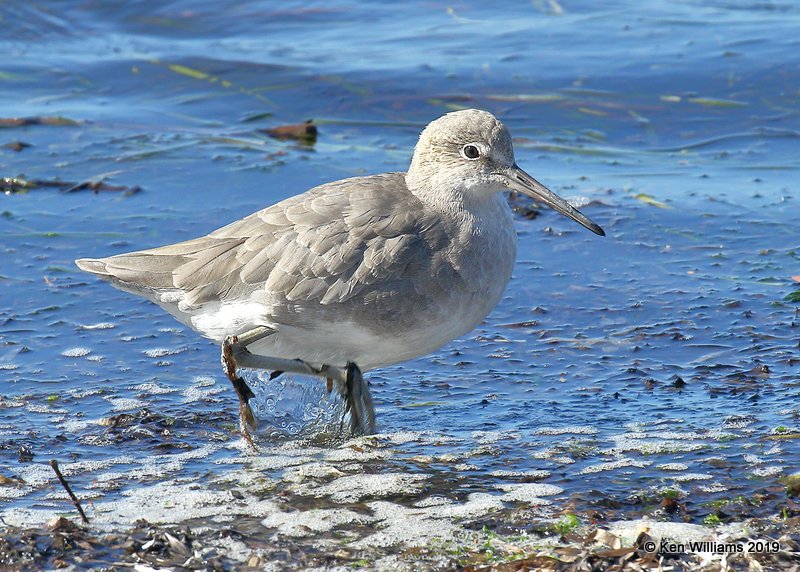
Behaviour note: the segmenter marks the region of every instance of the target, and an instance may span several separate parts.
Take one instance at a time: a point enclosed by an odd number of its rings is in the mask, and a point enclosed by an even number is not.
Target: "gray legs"
[[[294,373],[327,379],[328,391],[332,390],[334,383],[341,396],[345,398],[351,419],[350,426],[351,431],[369,434],[375,431],[375,413],[369,388],[356,364],[350,362],[344,368],[326,365],[315,367],[299,359],[289,359],[275,358],[253,354],[246,349],[248,345],[272,334],[274,330],[264,327],[258,327],[239,336],[230,336],[222,343],[222,359],[223,369],[231,381],[240,400],[240,427],[243,437],[254,446],[250,432],[256,430],[257,422],[248,402],[254,395],[246,383],[237,373],[237,367]]]
[[[361,371],[355,363],[349,361],[345,369],[346,374],[344,388],[341,384],[337,384],[340,394],[345,397],[350,415],[350,428],[353,433],[371,434],[375,432],[375,413],[370,390],[368,384],[364,379]]]

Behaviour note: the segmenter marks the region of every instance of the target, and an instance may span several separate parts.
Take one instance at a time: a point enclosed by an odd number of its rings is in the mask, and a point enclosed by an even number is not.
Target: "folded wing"
[[[403,173],[389,173],[326,184],[262,210],[202,237],[172,245],[99,259],[82,259],[75,262],[80,268],[110,280],[120,287],[153,298],[171,292],[179,296],[181,305],[188,309],[200,307],[207,302],[246,298],[255,291],[265,291],[271,296],[289,302],[314,300],[323,305],[341,303],[369,290],[371,284],[380,281],[382,295],[392,294],[390,285],[396,280],[399,288],[408,287],[403,278],[410,265],[427,266],[431,263],[432,240],[444,238],[435,232],[436,221],[425,219],[425,210],[405,187]]]

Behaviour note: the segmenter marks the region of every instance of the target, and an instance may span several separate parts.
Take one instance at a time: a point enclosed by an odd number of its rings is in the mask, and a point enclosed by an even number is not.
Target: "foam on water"
[[[65,357],[84,357],[91,353],[90,349],[83,347],[76,347],[74,348],[67,349],[61,352],[61,355]]]

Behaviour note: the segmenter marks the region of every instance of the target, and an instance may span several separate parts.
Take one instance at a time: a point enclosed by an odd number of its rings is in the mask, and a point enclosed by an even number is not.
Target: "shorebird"
[[[498,303],[511,277],[517,250],[516,232],[504,191],[517,191],[551,207],[601,236],[604,230],[516,165],[510,134],[505,126],[489,112],[472,109],[449,113],[430,123],[422,132],[407,171],[350,178],[319,185],[198,238],[156,248],[95,259],[78,259],[75,264],[121,289],[150,299],[197,332],[221,345],[222,365],[238,396],[241,433],[249,441],[258,423],[248,402],[255,395],[236,368],[272,370],[271,377],[289,371],[324,378],[344,396],[350,415],[351,431],[374,432],[375,419],[370,390],[361,372],[423,356],[477,327]]]

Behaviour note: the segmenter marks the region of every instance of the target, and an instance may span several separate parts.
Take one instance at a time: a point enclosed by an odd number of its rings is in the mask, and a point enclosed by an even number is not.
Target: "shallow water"
[[[218,506],[241,487],[249,500],[227,510],[291,537],[289,512],[317,527],[314,510],[336,510],[337,535],[393,547],[415,523],[408,510],[427,506],[420,539],[455,533],[458,518],[524,527],[536,519],[574,511],[586,522],[646,515],[699,523],[724,503],[723,522],[777,514],[786,504],[781,479],[798,468],[798,304],[785,298],[799,288],[800,238],[796,223],[800,87],[800,8],[789,2],[605,2],[533,1],[502,10],[474,3],[406,5],[408,10],[358,3],[331,8],[305,3],[277,11],[268,3],[234,3],[221,14],[214,3],[174,2],[162,6],[85,2],[67,11],[58,3],[0,4],[4,28],[0,74],[0,116],[63,116],[78,123],[0,128],[0,144],[18,140],[33,145],[18,152],[0,146],[0,175],[79,182],[106,177],[111,184],[143,187],[138,193],[39,190],[2,197],[0,285],[0,474],[25,483],[0,487],[0,514],[7,523],[35,523],[71,508],[46,463],[55,457],[98,523],[227,516]],[[263,452],[250,455],[236,435],[236,399],[218,365],[218,349],[154,307],[82,274],[71,263],[78,256],[103,256],[191,238],[311,186],[348,175],[405,169],[417,134],[429,120],[459,107],[481,107],[501,117],[513,133],[518,163],[602,225],[609,236],[601,240],[552,212],[516,219],[521,242],[515,275],[503,301],[479,329],[434,354],[369,374],[378,411],[379,436],[344,442],[336,437],[342,409],[316,380],[293,378],[259,385]],[[255,130],[314,118],[321,134],[313,146],[271,139]],[[665,490],[679,490],[686,509],[676,515],[657,512]],[[210,495],[165,512],[162,500]]]

